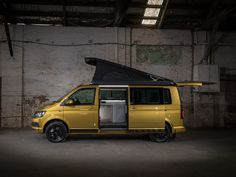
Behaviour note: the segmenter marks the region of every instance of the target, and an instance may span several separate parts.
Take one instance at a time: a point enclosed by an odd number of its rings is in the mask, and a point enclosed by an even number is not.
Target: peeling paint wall
[[[18,46],[14,45],[13,47],[14,53],[14,57],[10,57],[8,48],[8,44],[2,43],[1,46],[1,50],[0,54],[1,64],[2,87],[1,90],[2,90],[1,97],[2,98],[1,103],[2,107],[1,114],[1,123],[2,127],[20,127],[22,123],[22,118],[21,120],[22,114],[22,59],[23,57],[22,48]],[[11,37],[16,37],[20,39],[21,39],[22,35],[22,29],[19,29],[19,33],[15,33],[16,28],[14,27],[12,28],[11,29],[11,34],[15,34]],[[3,27],[1,27],[2,31],[2,32],[1,36],[4,37],[5,32]]]
[[[182,52],[183,52],[182,47],[178,46],[154,46],[140,45],[136,47],[136,62],[139,63],[145,63],[161,65],[176,65],[180,64],[182,57],[183,59]]]
[[[94,73],[94,67],[88,65],[84,63],[84,57],[88,56],[102,58],[129,66],[154,74],[173,79],[176,81],[191,80],[192,76],[192,65],[198,63],[203,55],[206,43],[206,32],[197,33],[198,37],[195,41],[194,51],[192,45],[191,31],[175,30],[158,30],[118,28],[52,27],[20,26],[11,25],[10,29],[12,40],[29,41],[24,43],[18,42],[13,42],[14,46],[14,56],[10,58],[7,43],[0,43],[0,52],[2,83],[2,114],[1,121],[3,127],[21,127],[30,126],[32,113],[40,107],[48,103],[57,99],[76,86],[80,84],[90,82]],[[215,126],[224,125],[224,117],[227,116],[227,97],[224,92],[212,95],[193,93],[190,88],[184,88],[180,90],[186,115],[185,124],[190,127]],[[235,52],[230,53],[234,46],[229,38],[225,46],[220,46],[216,51],[214,56],[216,63],[225,68],[231,67],[235,68],[236,66],[231,64],[234,60]],[[225,62],[220,59],[223,55],[227,55]],[[5,39],[4,30],[1,30],[2,39]],[[132,43],[132,47],[128,46]]]
[[[217,64],[220,68],[220,92],[214,93],[207,93],[203,94],[195,93],[194,96],[194,120],[192,126],[197,127],[201,127],[205,126],[212,127],[212,126],[219,127],[236,127],[236,108],[236,101],[235,103],[236,97],[235,91],[236,89],[236,62],[235,58],[236,54],[236,32],[228,32],[224,33],[217,33],[216,40],[221,39],[217,46],[215,46],[214,50],[211,57],[213,64]],[[195,51],[194,49],[195,64],[198,64],[201,59],[202,59],[209,36],[209,33],[203,32],[196,32],[195,35]]]

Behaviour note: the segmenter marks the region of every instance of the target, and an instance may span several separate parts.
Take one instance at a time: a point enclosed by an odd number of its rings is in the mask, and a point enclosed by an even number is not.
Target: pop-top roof
[[[100,85],[98,84],[107,85],[163,85],[161,86],[168,85],[177,85],[174,81],[158,76],[148,73],[129,67],[119,64],[107,61],[102,59],[86,57],[85,62],[90,65],[96,66],[96,70],[92,80],[92,84],[95,84]]]

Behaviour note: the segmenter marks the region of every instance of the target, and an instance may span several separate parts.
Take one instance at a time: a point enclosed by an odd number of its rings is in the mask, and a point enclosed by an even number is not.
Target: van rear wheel
[[[156,142],[160,143],[165,142],[171,137],[171,129],[169,125],[167,124],[165,124],[165,131],[160,133],[149,134],[149,136],[150,140]]]
[[[58,143],[66,140],[67,136],[68,135],[66,126],[61,122],[57,121],[55,121],[51,123],[46,127],[45,133],[48,140],[53,143]]]

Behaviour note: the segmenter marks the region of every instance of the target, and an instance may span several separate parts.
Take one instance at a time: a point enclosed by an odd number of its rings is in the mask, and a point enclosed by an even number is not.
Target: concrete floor
[[[46,177],[57,176],[55,177],[66,176],[70,177],[77,176],[116,177],[127,176],[131,177],[142,176],[175,177],[179,176],[198,177],[236,177],[236,130],[190,130],[185,133],[178,136],[176,140],[160,144],[148,141],[147,137],[141,136],[85,136],[77,135],[70,138],[67,142],[59,144],[52,144],[43,136],[36,134],[31,129],[0,129],[0,177],[15,176],[23,176],[27,177],[38,176]]]

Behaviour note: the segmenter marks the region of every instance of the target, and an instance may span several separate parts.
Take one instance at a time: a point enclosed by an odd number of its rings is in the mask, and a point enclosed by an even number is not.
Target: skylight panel
[[[148,0],[147,4],[150,5],[162,5],[163,4],[163,0]]]
[[[143,19],[142,22],[143,25],[155,25],[157,21],[158,20],[145,19]]]
[[[158,17],[158,16],[160,12],[160,8],[146,8],[145,10],[144,17]]]

